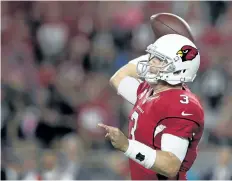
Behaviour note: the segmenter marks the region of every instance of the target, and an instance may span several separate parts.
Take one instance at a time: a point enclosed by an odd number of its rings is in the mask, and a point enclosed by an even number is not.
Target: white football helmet
[[[155,84],[160,80],[166,81],[168,84],[174,85],[185,82],[191,82],[195,79],[197,71],[198,71],[200,63],[200,55],[195,45],[192,41],[185,37],[177,34],[168,34],[158,39],[152,44],[148,46],[146,51],[150,57],[146,60],[140,60],[137,65],[137,72],[140,77],[145,79],[148,83]],[[163,62],[165,63],[158,67],[149,65],[151,64],[148,62],[154,58],[156,58]],[[157,73],[150,72],[152,66],[158,69]]]

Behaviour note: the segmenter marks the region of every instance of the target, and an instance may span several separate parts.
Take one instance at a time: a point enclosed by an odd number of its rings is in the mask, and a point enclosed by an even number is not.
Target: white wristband
[[[124,154],[131,159],[138,163],[142,165],[146,168],[149,169],[154,165],[156,158],[156,150],[153,149],[135,140],[129,140],[129,145],[128,149]]]
[[[132,104],[134,105],[136,103],[137,99],[137,90],[140,84],[140,82],[136,79],[132,77],[128,76],[127,76],[121,80],[118,87],[118,91],[117,93]]]

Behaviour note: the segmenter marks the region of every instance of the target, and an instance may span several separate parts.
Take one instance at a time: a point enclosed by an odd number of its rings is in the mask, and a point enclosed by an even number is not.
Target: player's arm
[[[170,178],[172,178],[176,176],[184,159],[186,155],[189,143],[190,142],[186,139],[169,134],[165,134],[162,136],[161,145],[161,151],[156,150],[156,158],[151,168],[151,170],[153,170],[161,174]]]
[[[146,168],[150,169],[156,172],[169,178],[174,178],[177,174],[179,170],[183,160],[185,157],[188,148],[189,142],[188,140],[172,135],[164,135],[162,139],[162,144],[161,142],[162,148],[163,150],[155,150],[149,147],[142,143],[135,140],[129,140],[129,144],[128,148],[125,153],[126,157],[127,156],[136,162],[142,165]],[[138,154],[140,153],[142,158],[144,157],[144,160],[140,159]]]
[[[142,165],[146,168],[150,169],[156,172],[169,178],[173,178],[176,176],[185,157],[189,146],[189,141],[192,137],[192,133],[198,128],[197,124],[193,122],[188,122],[185,120],[172,120],[175,121],[179,121],[178,125],[166,130],[161,139],[161,150],[156,150],[149,147],[144,144],[139,142],[135,140],[129,140],[129,145],[125,153],[126,157],[127,156],[136,162]]]
[[[169,178],[172,178],[176,176],[185,157],[188,149],[189,141],[187,140],[191,140],[194,132],[198,130],[198,125],[194,122],[188,121],[184,119],[172,118],[172,120],[166,119],[161,122],[162,125],[165,125],[165,128],[162,132],[161,146],[161,150],[156,150],[138,141],[134,140],[127,139],[127,137],[117,128],[109,126],[103,124],[99,124],[99,126],[105,128],[107,132],[105,137],[110,139],[113,146],[118,149],[125,153],[126,156],[145,167],[145,168],[150,169]]]
[[[129,63],[125,65],[121,68],[112,76],[110,80],[110,83],[117,91],[121,81],[127,77],[130,77],[135,79],[138,80],[139,78],[136,71],[136,63]]]
[[[114,87],[118,94],[121,95],[121,96],[132,104],[136,104],[135,103],[137,99],[137,90],[141,82],[138,75],[137,74],[136,70],[137,64],[139,60],[147,58],[147,55],[144,55],[132,60],[127,64],[121,68],[111,77],[110,82],[111,86]]]

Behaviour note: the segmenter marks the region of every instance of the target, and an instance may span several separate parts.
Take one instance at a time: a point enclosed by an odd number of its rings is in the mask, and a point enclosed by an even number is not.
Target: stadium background
[[[201,99],[205,108],[205,133],[199,147],[200,153],[193,167],[188,173],[188,179],[215,179],[211,172],[227,164],[231,167],[232,117],[231,109],[232,105],[231,81],[232,75],[232,56],[231,52],[232,44],[232,2],[172,2],[1,2],[1,146],[1,179],[28,179],[32,180],[45,179],[128,179],[129,171],[126,159],[123,154],[114,150],[109,142],[104,140],[104,132],[96,127],[98,121],[121,128],[127,134],[127,116],[131,106],[120,98],[110,87],[108,83],[109,77],[118,69],[132,59],[144,53],[146,46],[155,40],[149,24],[149,17],[153,14],[161,12],[170,12],[181,16],[189,23],[195,36],[197,45],[201,53],[201,65],[197,80],[189,86]],[[219,170],[216,174],[221,179],[225,179]]]

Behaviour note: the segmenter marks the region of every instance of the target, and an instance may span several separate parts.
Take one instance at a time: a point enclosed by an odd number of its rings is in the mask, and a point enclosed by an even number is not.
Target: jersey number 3
[[[139,119],[139,115],[135,110],[131,116],[132,121],[134,121],[134,125],[131,130],[132,139],[135,140],[135,132],[137,127],[138,117]]]
[[[182,96],[182,100],[180,100],[180,103],[184,104],[188,104],[189,102],[189,97],[183,94],[184,95],[180,95],[181,98]]]

